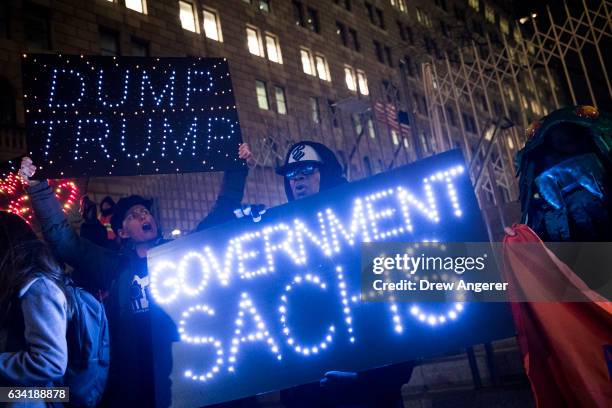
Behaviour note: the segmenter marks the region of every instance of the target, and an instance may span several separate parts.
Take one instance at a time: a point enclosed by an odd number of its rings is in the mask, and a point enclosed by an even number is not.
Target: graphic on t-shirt
[[[147,311],[149,307],[149,276],[140,277],[135,274],[132,280],[132,284],[130,290],[130,294],[132,311],[136,313]]]

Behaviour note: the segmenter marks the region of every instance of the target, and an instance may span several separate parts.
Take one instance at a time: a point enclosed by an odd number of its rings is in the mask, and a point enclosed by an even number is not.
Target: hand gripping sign
[[[174,406],[201,406],[318,380],[328,370],[361,370],[456,350],[464,346],[514,335],[511,318],[504,304],[484,304],[454,303],[417,305],[405,302],[367,302],[360,294],[360,243],[365,242],[402,241],[487,241],[487,234],[460,151],[451,151],[404,167],[269,210],[258,224],[245,218],[168,243],[149,252],[150,291],[165,319],[172,319],[180,340],[172,345],[172,401]],[[164,351],[156,353],[159,385],[164,381]],[[160,326],[154,321],[154,340],[161,338]]]

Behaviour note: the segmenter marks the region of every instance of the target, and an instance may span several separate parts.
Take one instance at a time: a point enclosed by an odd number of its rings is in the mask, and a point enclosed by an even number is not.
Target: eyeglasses
[[[300,176],[300,175],[307,176],[314,174],[317,169],[317,166],[313,165],[307,165],[295,169],[290,171],[285,174],[286,179],[294,179]]]

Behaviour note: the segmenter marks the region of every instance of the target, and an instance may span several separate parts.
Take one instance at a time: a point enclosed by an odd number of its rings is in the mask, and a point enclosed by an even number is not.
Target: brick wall
[[[385,0],[370,0],[371,5],[382,9],[386,30],[370,23],[363,1],[351,0],[352,11],[345,10],[344,1],[302,0],[303,8],[310,7],[318,11],[320,34],[295,25],[291,0],[271,0],[271,12],[259,11],[257,0],[248,3],[242,0],[194,0],[200,25],[199,34],[181,28],[177,0],[148,0],[146,14],[127,9],[122,1],[32,0],[28,2],[19,0],[10,2],[5,9],[9,18],[8,35],[0,38],[0,78],[7,80],[15,90],[18,124],[24,123],[21,92],[20,55],[25,52],[57,52],[69,54],[100,54],[100,28],[118,33],[120,55],[134,55],[133,38],[149,42],[150,56],[211,56],[228,58],[233,81],[243,136],[252,145],[260,165],[251,171],[245,201],[275,205],[284,202],[284,192],[280,178],[273,173],[274,158],[282,157],[289,143],[302,139],[320,140],[334,149],[347,169],[351,179],[361,178],[368,173],[363,161],[367,158],[375,172],[406,163],[418,157],[416,149],[422,138],[412,134],[408,149],[395,146],[384,123],[373,121],[377,132],[375,139],[365,135],[356,148],[357,137],[349,115],[340,115],[337,128],[333,126],[327,102],[356,98],[357,94],[347,89],[344,76],[344,63],[366,72],[370,91],[367,102],[382,99],[382,81],[387,80],[400,87],[398,60],[408,53],[414,63],[429,58],[424,48],[423,35],[429,35],[436,39],[441,50],[450,50],[458,45],[441,35],[438,20],[454,23],[453,7],[467,8],[467,2],[460,0],[446,0],[448,12],[429,1],[408,1],[408,13],[402,13]],[[157,198],[160,220],[166,233],[176,227],[183,230],[193,228],[211,207],[219,187],[220,174],[188,174],[178,175],[113,178],[92,178],[87,181],[87,190],[97,199],[107,194],[117,197],[135,193]],[[246,24],[278,36],[284,64],[278,64],[249,53],[246,40]],[[49,24],[50,49],[28,48],[24,30],[25,20],[32,12],[45,15]],[[328,82],[303,73],[300,58],[300,45],[324,55],[328,62],[332,80]],[[203,5],[219,12],[223,43],[206,39],[201,26]],[[336,32],[336,21],[357,31],[361,50],[357,52],[341,45]],[[267,82],[271,111],[259,110],[255,92],[255,79]],[[398,107],[414,113],[415,122],[427,138],[428,124],[425,112],[413,108],[405,96]],[[394,68],[378,62],[375,54],[373,38],[390,48]],[[274,84],[285,88],[288,116],[275,113]],[[424,95],[421,83],[416,75],[405,78],[404,94]],[[316,124],[311,121],[310,96],[319,98],[322,123]],[[397,21],[413,29],[414,44],[401,38]],[[416,20],[416,6],[435,23],[429,29]],[[272,142],[276,142],[277,151],[271,151]],[[354,154],[349,164],[347,158],[354,149]],[[484,20],[479,14],[471,17]]]

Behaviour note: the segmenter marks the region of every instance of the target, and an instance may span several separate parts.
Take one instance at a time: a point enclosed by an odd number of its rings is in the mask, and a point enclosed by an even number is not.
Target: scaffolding
[[[513,43],[502,35],[501,42],[494,45],[488,35],[483,42],[472,41],[452,55],[445,53],[441,62],[431,59],[422,64],[422,80],[425,87],[430,130],[441,151],[460,146],[469,165],[470,173],[491,238],[508,225],[507,208],[518,199],[518,191],[513,158],[525,141],[524,132],[530,121],[568,104],[585,104],[598,105],[590,74],[595,70],[603,71],[608,95],[607,104],[612,98],[612,92],[602,52],[604,41],[608,41],[612,32],[611,2],[605,1],[591,9],[584,0],[583,9],[576,18],[564,2],[565,19],[558,23],[548,7],[547,12],[548,19],[544,24],[531,17],[531,34],[524,37],[519,25],[515,29]],[[576,76],[571,75],[568,66],[571,58],[579,61],[589,94],[580,100],[576,95]],[[597,58],[586,61],[585,54],[589,52]],[[564,89],[568,90],[569,98],[565,97]]]

